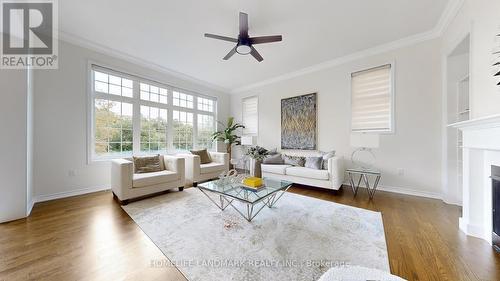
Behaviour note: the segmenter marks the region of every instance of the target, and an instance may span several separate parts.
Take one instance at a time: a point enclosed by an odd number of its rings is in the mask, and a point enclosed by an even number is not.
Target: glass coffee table
[[[250,190],[241,183],[229,183],[223,180],[215,180],[198,184],[197,188],[211,200],[216,206],[222,210],[224,210],[229,206],[231,206],[249,222],[266,206],[270,208],[274,207],[276,203],[292,185],[292,182],[267,178],[263,178],[264,186],[257,190]],[[241,204],[234,204],[237,202]]]

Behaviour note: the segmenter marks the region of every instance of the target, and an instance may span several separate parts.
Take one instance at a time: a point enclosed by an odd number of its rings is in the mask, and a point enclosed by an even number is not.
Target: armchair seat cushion
[[[202,164],[200,166],[200,173],[203,174],[207,174],[217,172],[221,172],[225,170],[226,168],[224,163],[210,162],[212,163]]]
[[[286,169],[286,175],[308,178],[320,180],[328,180],[329,178],[329,172],[326,170],[319,170],[310,168],[300,167],[290,167]]]
[[[261,168],[262,172],[271,173],[276,174],[285,175],[286,173],[287,168],[293,167],[290,165],[284,165],[266,164],[261,164]]]
[[[145,187],[175,181],[180,179],[180,175],[172,171],[164,170],[162,171],[155,172],[136,174],[133,175],[133,187],[136,188]]]

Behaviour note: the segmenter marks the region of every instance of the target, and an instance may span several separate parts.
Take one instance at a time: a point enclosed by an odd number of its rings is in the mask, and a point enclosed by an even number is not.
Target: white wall
[[[471,118],[477,118],[500,113],[500,90],[495,86],[495,82],[492,75],[492,62],[493,58],[492,53],[495,36],[500,30],[500,1],[496,0],[466,0],[462,8],[457,16],[451,23],[443,36],[443,43],[442,48],[444,57],[451,52],[470,31],[471,35],[471,47],[470,51],[471,59],[471,64],[470,68],[471,76]]]
[[[241,97],[259,95],[259,129],[258,144],[268,148],[280,147],[280,99],[314,92],[318,92],[318,149],[325,151],[334,149],[347,160],[352,150],[350,146],[350,73],[359,70],[395,61],[395,133],[390,135],[382,135],[380,139],[380,148],[374,150],[377,156],[376,167],[382,170],[381,186],[388,190],[435,197],[441,197],[441,147],[441,91],[440,40],[437,39],[341,65],[261,87],[231,96],[231,114],[241,120]],[[398,175],[398,168],[404,169],[404,175]]]
[[[27,204],[27,161],[28,157],[27,150],[28,129],[27,125],[28,111],[28,85],[27,80],[28,78],[26,70],[0,70],[1,99],[0,106],[0,126],[1,130],[0,141],[0,177],[1,181],[0,188],[0,222],[8,221],[21,218],[26,216]]]
[[[34,72],[32,69],[28,69],[27,74],[27,125],[26,123],[27,129],[27,168],[26,207],[26,214],[29,215],[30,214],[34,204],[34,138],[34,97],[35,93],[34,84]]]
[[[36,89],[35,102],[35,193],[38,200],[43,200],[109,188],[110,179],[109,162],[100,162],[87,164],[87,101],[88,61],[91,61],[171,85],[209,95],[218,97],[218,119],[227,119],[229,99],[227,95],[190,82],[119,59],[65,42],[59,42],[59,69],[35,71],[35,79],[34,84]],[[70,170],[75,172],[74,176],[70,176]]]

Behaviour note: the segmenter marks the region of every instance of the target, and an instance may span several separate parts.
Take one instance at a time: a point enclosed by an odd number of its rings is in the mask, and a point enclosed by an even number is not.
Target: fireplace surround
[[[468,235],[484,239],[493,246],[493,191],[492,179],[496,172],[492,170],[492,166],[500,167],[500,114],[452,124],[449,126],[457,128],[463,132],[463,181],[462,216],[459,220],[459,228]],[[500,216],[500,210],[496,210]]]

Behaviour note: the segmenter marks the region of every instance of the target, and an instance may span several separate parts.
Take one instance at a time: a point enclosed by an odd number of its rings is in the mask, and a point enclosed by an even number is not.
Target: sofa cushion
[[[213,162],[209,163],[200,165],[200,172],[201,174],[205,174],[217,172],[221,172],[225,170],[225,165],[221,163]]]
[[[285,175],[286,173],[286,169],[292,167],[291,165],[285,165],[267,164],[261,164],[261,171],[263,172],[277,174]]]
[[[323,166],[323,157],[306,157],[305,163],[304,167],[319,170],[321,170]]]
[[[294,166],[298,166],[303,167],[305,163],[305,157],[297,156],[283,155],[284,163],[290,165]]]
[[[133,176],[133,187],[145,187],[153,185],[175,181],[179,179],[180,179],[180,175],[178,173],[170,171],[164,170],[163,171],[146,173],[142,173],[138,174],[136,172]]]
[[[290,167],[286,169],[286,175],[308,178],[322,180],[328,180],[329,178],[329,172],[326,170],[320,170],[302,167]]]
[[[200,158],[200,163],[203,164],[207,164],[212,162],[212,160],[209,153],[208,153],[207,149],[202,149],[204,150],[190,150],[191,154],[196,155],[198,155]]]
[[[158,172],[163,170],[162,168],[160,156],[159,154],[154,156],[133,157],[134,167],[135,173],[143,173]]]

